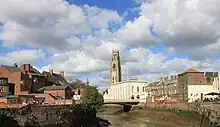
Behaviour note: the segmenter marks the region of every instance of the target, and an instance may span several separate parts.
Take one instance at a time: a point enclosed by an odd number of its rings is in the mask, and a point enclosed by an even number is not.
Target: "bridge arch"
[[[129,112],[131,110],[132,106],[133,105],[137,105],[139,102],[139,100],[105,100],[103,104],[111,104],[122,105],[123,107],[123,111],[125,112]]]

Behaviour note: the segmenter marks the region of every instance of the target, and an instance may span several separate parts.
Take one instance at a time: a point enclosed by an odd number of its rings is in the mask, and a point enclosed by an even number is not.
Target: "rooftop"
[[[64,90],[68,87],[70,87],[68,85],[64,85],[60,86],[52,85],[54,86],[47,86],[40,89],[41,90]]]
[[[51,74],[50,72],[44,71],[43,70],[43,75],[46,75],[48,81],[53,82],[55,84],[65,85],[69,85],[69,84],[64,77],[59,74],[54,74],[56,73]]]
[[[22,70],[20,68],[12,66],[3,65],[1,65],[9,71],[12,72],[20,72]]]
[[[199,71],[194,68],[190,68],[185,71],[186,72],[190,73],[197,72],[201,72]]]

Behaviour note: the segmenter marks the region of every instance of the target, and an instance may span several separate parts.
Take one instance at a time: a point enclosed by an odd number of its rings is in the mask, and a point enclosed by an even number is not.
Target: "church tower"
[[[120,58],[119,51],[117,50],[113,50],[112,53],[110,65],[110,80],[109,78],[110,82],[110,85],[112,85],[117,82],[121,82],[121,71]]]

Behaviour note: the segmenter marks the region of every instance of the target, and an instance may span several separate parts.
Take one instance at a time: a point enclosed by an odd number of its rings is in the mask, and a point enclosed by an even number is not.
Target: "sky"
[[[104,0],[27,0],[0,0],[0,64],[7,65],[29,63],[41,71],[47,70],[51,67],[56,72],[65,71],[65,77],[69,80],[80,79],[84,81],[88,78],[91,83],[97,86],[101,89],[105,89],[108,85],[109,79],[110,57],[112,49],[118,49],[121,55],[122,79],[125,80],[133,78],[150,81],[154,81],[163,76],[180,73],[191,67],[196,68],[201,71],[220,71],[220,59],[219,55],[220,47],[220,8],[216,5],[220,5],[220,0]]]

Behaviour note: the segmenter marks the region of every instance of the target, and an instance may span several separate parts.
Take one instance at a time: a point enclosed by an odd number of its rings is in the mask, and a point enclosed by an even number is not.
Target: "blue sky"
[[[177,3],[173,0],[168,1],[166,0],[101,0],[68,0],[68,3],[58,0],[50,0],[29,2],[29,0],[20,0],[14,1],[9,0],[5,1],[0,1],[0,55],[0,64],[12,64],[15,62],[29,62],[42,71],[52,67],[56,72],[65,71],[68,79],[74,79],[79,78],[84,80],[88,77],[93,83],[103,87],[108,85],[109,65],[109,59],[112,49],[119,49],[121,53],[123,63],[122,68],[129,71],[129,78],[140,78],[144,80],[157,80],[162,73],[167,74],[166,69],[169,69],[172,74],[176,74],[181,72],[190,67],[194,67],[200,69],[220,71],[219,61],[220,41],[219,29],[220,23],[219,17],[220,9],[214,7],[219,4],[219,0],[213,0],[213,3],[208,0],[200,0],[196,1],[187,0]],[[126,77],[125,71],[123,71],[123,76]],[[206,7],[212,7],[207,9]]]

